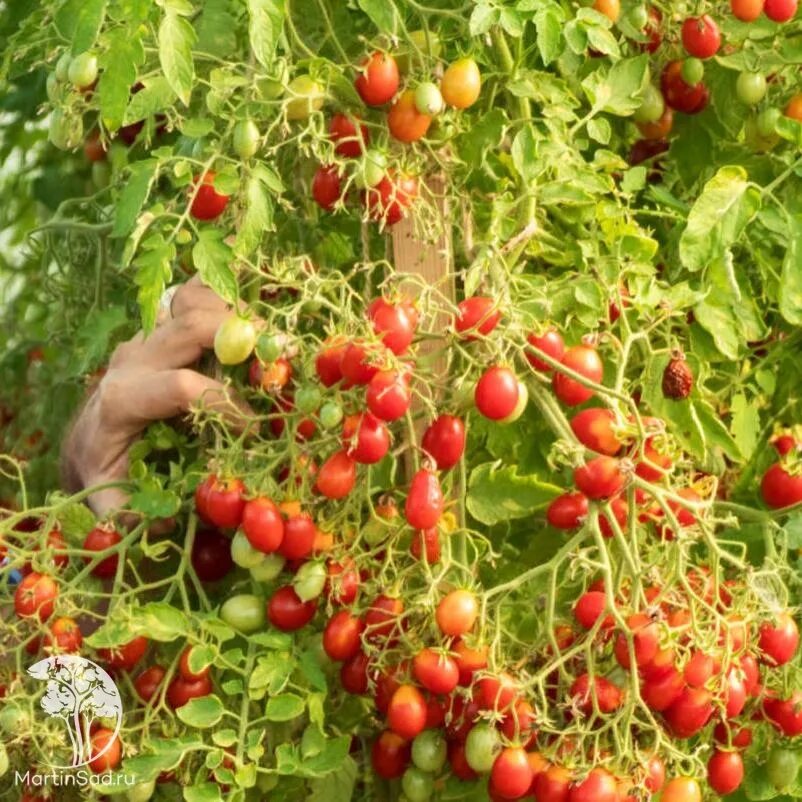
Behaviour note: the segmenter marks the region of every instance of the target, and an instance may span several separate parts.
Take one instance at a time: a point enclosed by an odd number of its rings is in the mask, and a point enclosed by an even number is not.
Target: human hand
[[[217,328],[233,311],[195,276],[178,289],[173,297],[169,314],[164,314],[160,325],[147,337],[141,332],[115,349],[105,374],[75,419],[62,447],[62,469],[64,485],[71,492],[98,485],[122,481],[128,477],[128,450],[149,423],[178,415],[197,405],[223,415],[231,425],[244,430],[253,414],[245,403],[233,395],[223,384],[190,368],[213,343]],[[119,488],[103,488],[87,499],[94,512],[101,517],[125,505],[128,496]]]

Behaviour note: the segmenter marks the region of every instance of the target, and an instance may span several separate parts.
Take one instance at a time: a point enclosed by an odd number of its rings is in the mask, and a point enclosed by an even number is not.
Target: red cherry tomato
[[[292,515],[284,522],[284,535],[278,550],[281,555],[290,560],[304,559],[312,553],[317,533],[317,529],[311,517],[305,513]]]
[[[389,111],[387,119],[388,129],[393,137],[400,142],[409,143],[417,141],[425,136],[432,122],[432,117],[419,111],[415,101],[415,91],[407,88],[397,99]]]
[[[160,690],[167,670],[157,664],[146,669],[139,674],[134,681],[134,686],[140,699],[146,704],[150,702]]]
[[[365,628],[365,622],[345,610],[336,613],[328,622],[323,634],[323,647],[329,658],[335,661],[346,661],[354,657],[360,652],[361,644],[361,636]]]
[[[207,171],[200,179],[196,178],[190,191],[190,195],[194,195],[190,208],[190,213],[195,219],[207,221],[215,219],[221,215],[229,202],[230,196],[219,193],[214,189],[214,180],[216,174],[212,171]]]
[[[350,604],[356,599],[360,580],[359,573],[350,560],[346,560],[344,563],[329,561],[327,565],[327,571],[328,577],[325,589],[328,599],[334,603],[344,605]]]
[[[580,596],[574,608],[574,615],[578,623],[585,629],[591,629],[606,609],[606,596],[604,592],[596,591],[587,591]],[[602,627],[608,629],[614,627],[614,620],[610,614],[604,621]]]
[[[686,688],[674,702],[662,713],[670,730],[677,738],[688,738],[698,733],[709,721],[714,711],[712,700],[712,695],[707,689]]]
[[[536,349],[557,361],[561,361],[565,352],[565,345],[561,334],[555,329],[551,328],[546,330],[541,334],[530,334],[527,339],[528,343]],[[550,365],[538,357],[536,351],[527,349],[526,354],[526,358],[535,369],[539,371],[549,372],[553,369]]]
[[[774,463],[765,473],[761,482],[761,491],[763,499],[768,506],[776,509],[799,503],[802,499],[802,474],[791,474],[779,463]]]
[[[101,552],[113,547],[122,540],[122,536],[115,529],[104,526],[100,526],[91,530],[86,537],[83,544],[85,550],[96,552]],[[118,564],[119,554],[115,553],[100,561],[92,569],[92,575],[102,578],[109,578],[115,576]],[[88,563],[93,559],[85,556],[84,561]]]
[[[436,563],[440,560],[441,552],[439,533],[438,528],[435,527],[413,533],[410,551],[413,557],[418,560],[422,560],[425,553],[427,563],[432,564]]]
[[[721,35],[717,24],[709,15],[705,14],[697,18],[691,17],[684,21],[681,34],[683,47],[691,56],[701,59],[710,58],[718,52],[721,44]]]
[[[573,785],[570,790],[569,802],[618,802],[618,785],[614,777],[604,769],[598,767],[592,769],[584,780]]]
[[[438,478],[432,471],[422,468],[413,476],[405,504],[405,517],[412,529],[425,530],[436,526],[444,510],[445,502]]]
[[[201,529],[196,533],[193,545],[191,559],[193,568],[198,578],[203,582],[216,582],[226,576],[233,568],[233,562],[231,556],[231,543],[230,539],[217,530]]]
[[[67,617],[62,617],[57,619],[49,626],[49,630],[44,640],[45,645],[63,652],[78,652],[83,642],[83,637],[77,622],[73,618]]]
[[[661,91],[668,106],[675,110],[688,114],[695,114],[700,112],[706,107],[709,100],[709,92],[703,83],[690,87],[682,78],[681,74],[683,62],[679,59],[668,63],[661,74]]]
[[[646,675],[640,689],[641,697],[646,705],[655,712],[661,712],[667,710],[673,703],[677,701],[685,688],[685,684],[682,676],[672,664],[660,672]]]
[[[632,638],[636,666],[639,668],[650,664],[659,650],[660,630],[658,623],[645,613],[637,613],[627,617],[627,625]],[[631,661],[628,641],[626,635],[622,632],[618,637],[614,648],[614,652],[619,665],[628,670],[630,669]]]
[[[396,779],[402,775],[410,762],[410,755],[411,745],[406,739],[387,729],[377,739],[372,746],[371,757],[372,765],[376,773],[385,780]]]
[[[724,796],[732,793],[739,788],[744,778],[744,765],[740,754],[736,751],[726,751],[717,749],[709,759],[707,769],[708,782],[713,790],[718,794]]]
[[[370,412],[359,415],[348,416],[344,421],[342,437],[347,455],[352,459],[361,464],[372,464],[380,461],[388,453],[390,446],[390,433],[385,423]]]
[[[625,477],[621,469],[619,460],[613,457],[601,456],[592,459],[574,470],[574,480],[577,488],[592,500],[606,499],[618,494],[623,489]]]
[[[609,456],[615,456],[620,450],[623,445],[616,432],[616,416],[611,410],[600,408],[590,408],[578,412],[570,421],[571,428],[578,440],[587,448]]]
[[[58,594],[58,587],[56,583],[51,577],[36,572],[32,572],[23,578],[17,587],[14,598],[14,605],[16,614],[21,617],[37,616],[42,623],[52,615]]]
[[[112,729],[100,728],[90,736],[90,759],[88,764],[90,769],[93,773],[102,773],[112,770],[119,765],[121,757],[121,744],[119,738]]]
[[[613,712],[623,704],[623,695],[620,689],[613,683],[603,677],[596,676],[591,680],[590,675],[586,673],[579,676],[573,683],[569,691],[569,695],[577,708],[586,714],[593,714],[596,705],[602,714]]]
[[[349,158],[357,158],[369,144],[370,139],[367,127],[361,123],[357,126],[357,121],[343,114],[335,114],[330,121],[329,130],[329,136],[335,143],[335,153],[341,156]]]
[[[342,187],[341,182],[336,165],[322,165],[317,168],[313,178],[311,189],[313,198],[318,205],[323,209],[327,211],[331,211],[342,197]]]
[[[534,782],[534,797],[537,802],[568,802],[571,783],[571,773],[563,766],[552,765],[535,777]]]
[[[490,781],[493,789],[504,799],[519,799],[527,793],[532,783],[533,777],[533,771],[526,752],[522,747],[512,746],[503,749],[493,764]]]
[[[396,61],[391,55],[375,51],[363,64],[359,74],[355,81],[355,87],[363,101],[370,106],[378,106],[383,105],[390,101],[397,92],[399,85],[399,71]]]
[[[781,23],[786,22],[794,18],[796,14],[798,6],[798,0],[765,0],[764,11],[767,17],[773,21]]]
[[[456,661],[445,653],[428,648],[423,648],[415,657],[413,661],[413,673],[416,680],[426,689],[435,694],[449,694],[456,688],[459,678],[459,670]]]
[[[366,392],[366,402],[369,409],[376,417],[384,421],[394,421],[404,416],[410,408],[412,398],[409,386],[409,376],[396,370],[383,370],[374,375],[368,384]]]
[[[372,301],[368,308],[368,317],[372,324],[374,332],[379,336],[385,346],[398,356],[404,354],[412,343],[417,325],[417,313],[409,302],[403,299],[394,303],[381,296]]]
[[[470,781],[475,780],[478,776],[476,772],[471,768],[466,759],[464,741],[451,741],[448,745],[448,759],[451,769],[455,776],[464,781]]]
[[[315,362],[315,370],[322,384],[326,387],[330,387],[342,380],[341,363],[344,353],[347,347],[347,343],[337,339],[328,339],[317,356]]]
[[[137,636],[131,641],[122,645],[98,650],[98,653],[110,669],[130,671],[139,661],[144,655],[147,649],[148,643],[148,639],[144,636]]]
[[[400,618],[404,610],[403,602],[399,599],[380,594],[372,603],[365,615],[365,620],[368,637],[372,640],[380,640],[388,638],[400,632],[401,623]]]
[[[209,478],[207,487],[203,496],[203,512],[208,522],[222,528],[236,528],[240,525],[246,502],[243,496],[245,489],[243,484],[238,478],[224,479],[213,476]]]
[[[730,5],[733,15],[738,19],[745,22],[752,22],[758,19],[764,8],[764,0],[730,0]]]
[[[359,342],[352,342],[345,347],[340,363],[341,376],[347,380],[350,384],[363,385],[367,384],[380,369],[375,363],[383,355],[381,347],[369,347]]]
[[[455,328],[458,333],[466,335],[466,339],[472,340],[476,338],[476,333],[486,337],[495,329],[501,318],[501,314],[495,299],[485,296],[472,296],[460,302],[455,320]]]
[[[480,413],[491,420],[501,420],[509,416],[515,411],[519,398],[519,390],[518,381],[513,371],[508,368],[500,366],[492,366],[485,371],[477,383],[474,395],[475,404]]]
[[[317,603],[315,599],[305,602],[300,599],[291,586],[285,586],[276,590],[267,605],[267,612],[268,618],[272,625],[283,631],[293,631],[301,628],[311,621],[316,611]]]
[[[212,690],[212,685],[211,680],[208,676],[195,680],[187,680],[179,676],[171,681],[167,689],[166,698],[171,708],[176,709],[180,708],[192,699],[199,698],[209,695]]]
[[[460,460],[464,452],[466,438],[465,427],[462,419],[456,416],[444,414],[435,419],[427,428],[422,439],[422,448],[435,462],[439,470],[447,470],[455,466]]]
[[[315,487],[323,496],[329,499],[341,499],[347,496],[354,488],[356,481],[356,463],[344,449],[330,456],[319,469],[316,480]]]
[[[369,684],[369,677],[368,673],[369,665],[369,659],[365,653],[360,650],[352,657],[343,664],[340,671],[340,679],[343,689],[347,692],[353,695],[363,695],[368,692]]]
[[[241,527],[249,542],[253,548],[264,553],[271,553],[276,551],[280,546],[284,536],[284,523],[277,505],[271,499],[264,497],[257,497],[248,501],[243,508]]]
[[[366,190],[363,197],[371,218],[385,225],[394,225],[404,218],[405,212],[412,204],[418,194],[418,183],[416,178],[406,175],[397,175],[388,173],[376,186]]]
[[[440,600],[436,609],[435,616],[437,626],[444,635],[454,637],[460,637],[468,633],[473,627],[479,612],[479,607],[476,597],[472,592],[462,589],[458,589],[450,592]]]
[[[599,384],[603,377],[603,365],[596,349],[582,345],[567,349],[562,359],[562,364],[587,380]],[[593,390],[584,386],[574,379],[563,373],[555,372],[552,381],[554,391],[558,398],[564,403],[570,406],[576,406],[590,399],[594,394]]]
[[[510,710],[516,702],[518,691],[518,686],[514,678],[505,671],[495,676],[486,676],[481,678],[477,684],[478,698],[481,709],[498,711],[502,712]]]
[[[566,493],[552,500],[547,510],[547,519],[550,525],[560,530],[573,530],[579,528],[587,516],[589,509],[588,498],[582,493]]]
[[[770,665],[780,666],[789,662],[796,653],[799,645],[799,630],[793,618],[787,613],[780,613],[773,621],[768,621],[761,625],[759,632],[759,647],[763,661]]]

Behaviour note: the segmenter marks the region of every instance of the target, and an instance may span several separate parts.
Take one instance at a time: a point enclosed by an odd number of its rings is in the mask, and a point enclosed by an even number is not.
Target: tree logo
[[[57,655],[42,660],[28,668],[28,674],[40,681],[46,682],[45,692],[40,701],[40,706],[50,717],[63,719],[72,747],[72,762],[68,765],[53,765],[58,769],[78,768],[103,755],[114,743],[119,732],[122,719],[122,704],[119,692],[113,680],[105,670],[88,659],[73,655]],[[102,750],[92,754],[91,727],[94,719],[114,719],[114,737],[108,739]]]

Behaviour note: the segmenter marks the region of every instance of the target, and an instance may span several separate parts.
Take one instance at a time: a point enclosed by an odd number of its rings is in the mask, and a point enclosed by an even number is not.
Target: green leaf
[[[212,739],[215,744],[222,747],[229,747],[238,742],[239,737],[237,731],[233,729],[216,729],[212,734]]]
[[[587,133],[593,140],[602,144],[609,144],[612,133],[612,129],[608,120],[603,117],[598,117],[590,120],[587,124]]]
[[[380,33],[396,35],[398,27],[398,13],[393,0],[357,0],[359,8],[369,17]]]
[[[90,49],[95,43],[106,13],[107,0],[66,0],[57,11],[54,20],[56,27],[63,36],[72,42],[71,51],[72,55],[77,55]]]
[[[644,54],[634,58],[624,59],[615,63],[606,74],[600,69],[590,74],[582,83],[583,88],[591,102],[595,111],[602,111],[620,116],[627,116],[637,110],[641,104],[640,95],[649,78],[649,58]]]
[[[746,172],[741,166],[725,166],[707,183],[690,211],[686,228],[681,236],[679,248],[681,262],[687,268],[693,271],[701,270],[714,260],[725,258],[725,253],[737,240],[748,223],[760,209],[760,191],[748,181]]]
[[[135,777],[137,782],[145,782],[156,779],[161,773],[170,771],[178,766],[188,752],[205,749],[205,744],[194,737],[186,737],[173,739],[153,739],[148,744],[148,754],[141,754],[124,760],[122,764],[122,771],[127,775]]]
[[[561,8],[554,3],[540,7],[534,17],[534,23],[537,33],[537,47],[544,65],[547,66],[558,58],[563,48],[563,38],[562,33],[564,16]]]
[[[172,275],[172,263],[176,254],[174,243],[168,243],[160,233],[148,238],[143,244],[140,252],[133,262],[136,271],[134,282],[138,287],[137,300],[140,307],[143,328],[147,332],[152,331],[155,325],[159,302]]]
[[[139,632],[147,635],[150,639],[161,642],[170,642],[180,637],[185,637],[191,629],[188,619],[182,611],[165,602],[151,602],[140,608],[135,608],[132,612],[132,619]]]
[[[194,81],[194,65],[192,57],[192,48],[196,40],[196,34],[189,20],[179,14],[171,8],[167,8],[158,31],[159,58],[161,66],[168,83],[180,100],[188,107]]]
[[[176,714],[179,719],[187,725],[202,729],[214,726],[221,720],[225,709],[221,700],[214,693],[206,696],[191,699],[184,705],[177,709]]]
[[[345,763],[352,759],[347,755],[350,748],[350,736],[341,736],[336,738],[328,739],[318,753],[304,758],[296,745],[282,744],[276,748],[277,773],[284,775],[296,775],[306,777],[327,777],[341,769]],[[331,795],[327,799],[342,799]]]
[[[471,472],[466,502],[468,511],[475,519],[484,524],[491,525],[504,521],[526,517],[543,508],[554,498],[562,492],[560,488],[542,481],[536,476],[518,476],[516,466],[499,467],[502,461],[492,463],[485,463],[478,466]]]
[[[159,75],[144,80],[142,89],[131,96],[124,114],[123,123],[127,125],[143,120],[170,107],[175,100],[176,94],[165,77]]]
[[[230,0],[204,0],[202,13],[197,26],[198,37],[197,50],[207,53],[211,53],[220,58],[224,59],[235,54],[237,46],[237,19],[231,12],[232,8]]]
[[[247,6],[249,14],[249,37],[252,51],[258,62],[266,68],[271,68],[286,15],[285,0],[247,0]]]
[[[325,674],[322,669],[316,652],[310,650],[306,650],[300,655],[299,662],[299,666],[306,679],[315,690],[322,691],[327,691],[327,683]]]
[[[489,154],[495,151],[503,138],[508,120],[503,110],[497,108],[488,112],[482,117],[475,121],[470,131],[459,136],[456,141],[459,154],[468,164],[474,164],[477,168],[483,165]]]
[[[511,148],[513,163],[518,173],[525,182],[534,181],[540,168],[537,163],[535,138],[531,124],[526,123],[519,131],[514,138]]]
[[[731,407],[732,422],[731,426],[733,437],[745,459],[750,459],[754,453],[758,444],[758,438],[760,431],[760,416],[756,404],[748,401],[744,393],[738,393],[732,398]]]
[[[245,192],[245,199],[246,210],[238,231],[235,247],[235,252],[240,256],[246,257],[257,250],[265,232],[274,229],[273,220],[274,203],[265,183],[258,172],[254,172],[247,182]]]
[[[469,31],[471,36],[479,36],[488,32],[498,21],[500,13],[498,9],[486,3],[482,2],[474,7],[469,20]]]
[[[266,706],[265,715],[268,720],[277,722],[290,721],[300,716],[304,712],[305,706],[304,699],[297,695],[292,693],[285,693],[269,699]]]
[[[126,29],[109,31],[109,48],[102,55],[100,65],[102,69],[98,86],[98,95],[102,120],[106,128],[113,132],[122,125],[129,102],[131,88],[137,80],[137,68],[144,63],[145,55],[140,37]]]
[[[295,664],[288,652],[280,652],[276,651],[257,658],[256,666],[248,679],[248,694],[253,699],[262,699],[268,691],[273,694],[280,693],[288,682],[294,668]]]
[[[66,540],[75,543],[81,542],[96,524],[96,519],[93,513],[85,504],[77,503],[70,503],[60,510],[58,518],[61,528]]]
[[[139,489],[132,494],[129,503],[132,510],[139,512],[148,519],[168,518],[177,514],[181,506],[181,500],[177,493],[171,490],[162,488],[155,477],[147,477],[139,483]]]
[[[222,798],[221,794],[220,787],[217,783],[209,782],[206,782],[183,788],[183,797],[186,802],[221,802]]]
[[[232,304],[236,303],[238,295],[237,279],[231,267],[231,263],[233,256],[231,248],[224,242],[224,232],[217,228],[206,228],[199,231],[198,240],[192,251],[193,262],[203,283],[212,289],[225,301]]]
[[[111,237],[126,237],[133,229],[137,218],[156,178],[158,163],[157,159],[147,159],[133,164],[130,169],[130,175],[116,203],[114,223]]]
[[[69,370],[74,375],[86,373],[99,367],[102,361],[108,357],[109,348],[113,337],[128,322],[125,309],[120,306],[109,306],[103,309],[94,308],[88,313],[76,335],[76,346],[70,355]]]
[[[789,240],[782,268],[782,272],[779,287],[779,309],[780,313],[786,321],[795,326],[802,326],[802,218],[794,217],[790,225]]]

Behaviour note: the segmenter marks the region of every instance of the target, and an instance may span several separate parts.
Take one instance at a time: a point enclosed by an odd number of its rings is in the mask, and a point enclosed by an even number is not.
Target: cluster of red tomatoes
[[[767,505],[775,509],[790,506],[802,502],[802,466],[799,462],[798,457],[800,445],[794,434],[785,432],[776,437],[773,444],[781,459],[769,467],[764,474],[761,481],[761,492],[763,499]]]

